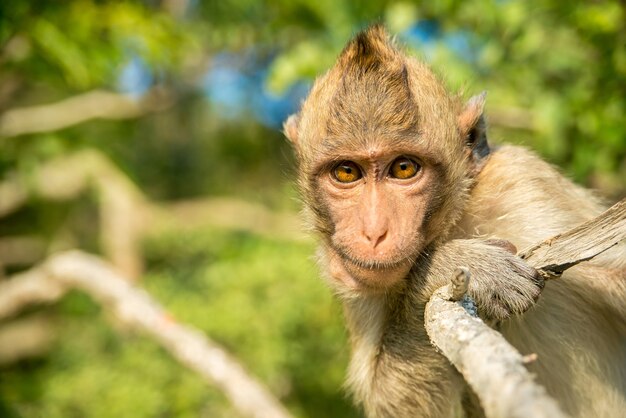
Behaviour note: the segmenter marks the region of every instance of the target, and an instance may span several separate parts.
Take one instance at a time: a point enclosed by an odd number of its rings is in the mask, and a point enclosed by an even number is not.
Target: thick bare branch
[[[25,178],[16,175],[0,184],[0,217],[8,215],[23,206],[31,195],[53,200],[68,200],[76,197],[90,188],[94,188],[99,198],[100,238],[104,254],[130,279],[135,279],[141,275],[143,268],[139,245],[144,209],[148,204],[144,196],[131,180],[103,154],[95,150],[84,150],[70,155],[51,160],[36,169]]]
[[[14,277],[0,284],[0,319],[13,314],[28,304],[55,301],[69,289],[76,288],[84,291],[113,313],[116,318],[123,323],[149,334],[182,363],[222,390],[239,412],[244,416],[256,418],[290,418],[290,414],[259,381],[249,376],[242,366],[223,349],[199,331],[177,322],[145,292],[131,284],[100,259],[80,252],[75,251],[54,256],[42,266]]]
[[[555,401],[548,396],[543,388],[534,382],[533,377],[523,365],[528,361],[508,343],[501,334],[487,326],[484,322],[468,313],[460,302],[449,301],[452,292],[453,283],[435,292],[426,307],[425,325],[430,339],[462,374],[480,399],[487,417],[492,418],[555,418],[566,417]],[[453,281],[459,276],[455,275]]]
[[[207,227],[217,227],[223,229],[239,230],[270,237],[298,241],[309,241],[311,237],[302,231],[302,221],[295,212],[283,211],[274,211],[260,204],[232,198],[222,197],[211,197],[179,201],[151,207],[144,217],[145,235],[158,234],[167,231],[173,231],[190,230]]]

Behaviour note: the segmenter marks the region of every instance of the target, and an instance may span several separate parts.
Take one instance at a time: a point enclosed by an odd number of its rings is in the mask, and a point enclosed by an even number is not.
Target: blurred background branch
[[[104,91],[90,91],[61,101],[57,103],[6,110],[0,118],[0,137],[8,137],[59,130],[93,119],[124,119],[135,118],[149,112],[164,110],[173,104],[173,99],[168,92],[155,87],[138,100],[127,95]]]
[[[85,292],[111,311],[115,318],[123,324],[139,329],[155,339],[183,364],[223,390],[236,409],[245,417],[258,418],[290,418],[290,414],[258,381],[247,374],[243,367],[224,350],[197,330],[178,323],[145,292],[128,284],[128,280],[118,275],[107,264],[95,257],[75,251],[54,256],[42,266],[20,274],[0,286],[0,318],[15,313],[29,304],[56,301],[71,288],[77,288]],[[0,338],[20,338],[22,353],[35,350],[50,339],[32,319],[26,331],[24,323],[19,327],[14,323],[10,329],[0,333]],[[10,352],[6,351],[2,354],[9,358]],[[14,351],[12,356],[17,357],[18,353]]]
[[[6,365],[14,363],[24,359],[36,358],[46,354],[50,350],[56,334],[51,320],[42,315],[34,316],[14,321],[0,328],[0,365]]]

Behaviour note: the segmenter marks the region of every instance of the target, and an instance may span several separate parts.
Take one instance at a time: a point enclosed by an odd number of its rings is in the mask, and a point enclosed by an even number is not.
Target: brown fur
[[[519,147],[504,146],[489,155],[482,112],[484,94],[462,105],[458,97],[450,94],[426,66],[404,55],[393,44],[382,27],[375,26],[356,36],[345,48],[333,69],[317,80],[300,113],[288,119],[284,128],[298,155],[301,191],[313,225],[321,239],[319,258],[323,272],[344,303],[353,352],[347,384],[370,417],[444,417],[481,414],[456,371],[430,344],[424,328],[424,307],[433,291],[447,282],[456,266],[468,266],[471,272],[470,293],[476,300],[482,317],[501,321],[502,334],[524,354],[536,352],[540,359],[531,366],[540,381],[568,413],[581,417],[619,417],[626,408],[626,355],[624,335],[626,251],[621,247],[566,273],[562,279],[548,283],[539,302],[527,313],[517,316],[533,305],[544,284],[535,272],[510,252],[512,246],[488,239],[501,238],[521,249],[598,215],[604,207],[586,191],[570,182],[533,154]],[[388,166],[399,156],[410,156],[421,163],[419,174],[405,181],[388,177]],[[341,184],[332,179],[333,166],[347,159],[362,167],[363,177],[354,183]]]

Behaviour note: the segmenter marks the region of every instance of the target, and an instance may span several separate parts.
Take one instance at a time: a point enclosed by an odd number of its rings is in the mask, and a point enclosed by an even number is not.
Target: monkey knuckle
[[[538,288],[543,289],[545,286],[545,280],[543,276],[536,270],[532,269],[534,270],[534,274],[531,279],[532,281]]]
[[[505,304],[497,304],[491,311],[491,315],[487,317],[490,319],[500,320],[498,321],[509,319],[512,314],[512,312],[509,305]]]
[[[484,242],[489,245],[497,248],[504,251],[508,254],[514,254],[518,251],[514,244],[507,240],[495,238],[491,239],[489,239]]]
[[[504,320],[514,315],[522,314],[533,307],[541,292],[541,288],[535,285],[524,277],[514,274],[509,277],[504,277],[503,282],[495,286],[486,286],[483,290],[490,296],[482,299],[476,299],[480,309],[482,307],[486,318],[491,319]]]

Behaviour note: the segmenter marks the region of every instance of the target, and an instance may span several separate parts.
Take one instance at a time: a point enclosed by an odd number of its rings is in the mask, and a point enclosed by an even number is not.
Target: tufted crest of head
[[[382,25],[374,25],[363,31],[357,34],[346,46],[338,58],[337,66],[356,75],[360,75],[378,71],[387,67],[391,67],[395,65],[395,70],[403,68],[403,61],[402,56],[396,48],[393,42]]]
[[[413,98],[409,84],[407,65],[403,56],[397,49],[382,26],[374,26],[359,34],[344,48],[334,69],[337,74],[338,82],[333,95],[329,101],[329,116],[326,126],[326,134],[330,137],[345,138],[350,135],[353,140],[367,142],[368,138],[381,134],[380,130],[384,128],[386,135],[403,135],[417,129],[418,123],[417,104]]]
[[[392,146],[400,139],[412,138],[436,144],[452,136],[457,137],[456,121],[460,108],[458,98],[449,94],[441,82],[426,65],[408,56],[395,44],[382,25],[374,25],[356,35],[346,46],[331,69],[316,81],[299,114],[293,116],[285,124],[285,133],[295,145],[301,163],[306,164],[313,155],[325,158],[337,152],[339,147],[364,148],[377,141],[383,141]]]

